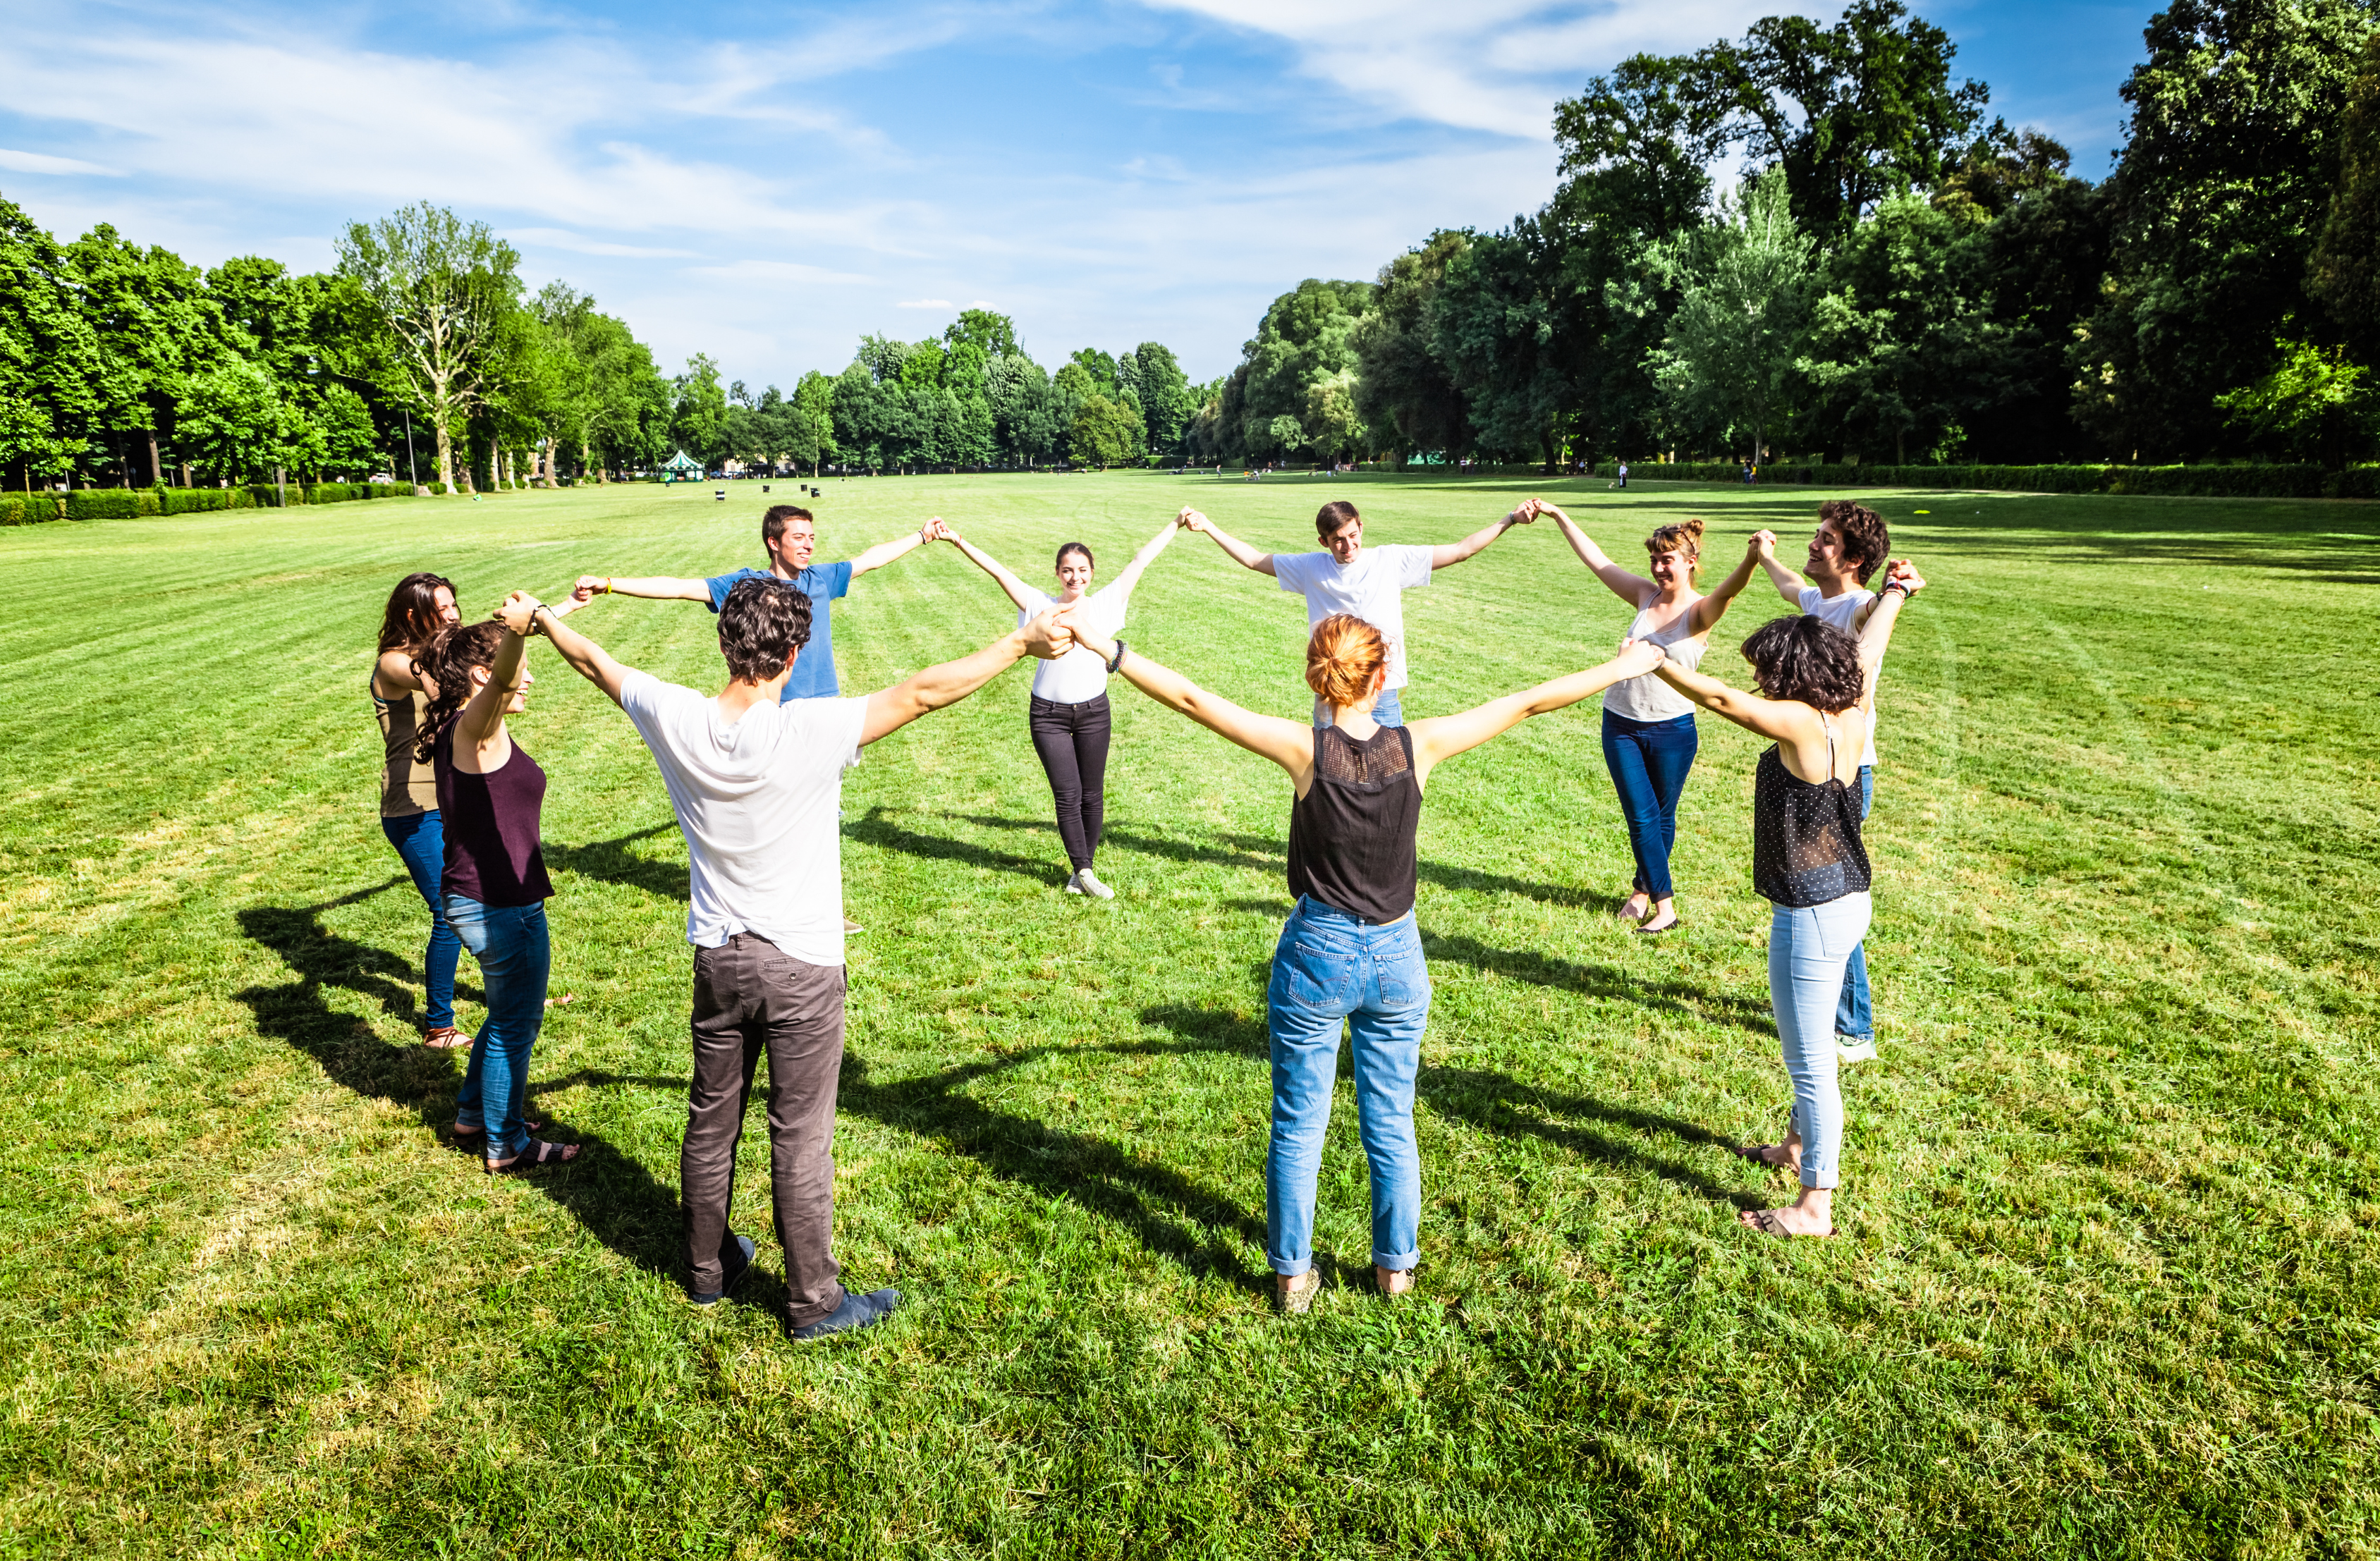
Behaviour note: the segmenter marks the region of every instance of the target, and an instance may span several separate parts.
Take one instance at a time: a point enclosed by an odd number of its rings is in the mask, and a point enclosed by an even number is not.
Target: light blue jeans
[[[1808,1189],[1830,1189],[1837,1186],[1844,1119],[1838,1082],[1838,1055],[1833,1021],[1848,960],[1864,938],[1872,914],[1872,896],[1864,890],[1815,907],[1774,906],[1768,953],[1772,1008],[1794,1095],[1792,1126],[1802,1138],[1801,1181]]]
[[[1834,1027],[1842,1039],[1855,1043],[1874,1041],[1870,990],[1863,944],[1852,950],[1847,964]],[[1863,822],[1872,810],[1874,793],[1874,767],[1863,765],[1858,771],[1858,783],[1862,803]]]
[[[431,912],[431,923],[424,961],[425,996],[424,1028],[431,1031],[452,1026],[454,987],[461,944],[442,913],[443,829],[441,811],[432,808],[415,816],[382,817],[382,832],[401,857],[412,880]]]
[[[1398,689],[1385,689],[1376,697],[1372,716],[1378,725],[1384,727],[1401,727],[1403,723]],[[1317,727],[1326,727],[1333,724],[1331,706],[1317,696],[1314,702],[1311,724]]]
[[[516,907],[492,907],[452,892],[444,900],[445,917],[479,963],[487,1004],[487,1017],[472,1044],[468,1069],[457,1099],[455,1124],[461,1130],[487,1130],[486,1157],[505,1161],[527,1150],[530,1138],[522,1119],[532,1047],[540,1028],[551,964],[548,922],[542,902]]]
[[[1267,1163],[1269,1264],[1277,1274],[1294,1277],[1309,1271],[1320,1156],[1330,1118],[1342,1020],[1351,1033],[1361,1136],[1370,1168],[1373,1264],[1391,1271],[1410,1270],[1418,1263],[1419,1171],[1412,1113],[1421,1043],[1430,1003],[1430,985],[1413,913],[1387,925],[1366,924],[1305,896],[1284,926],[1274,958],[1268,997],[1273,1088],[1272,1125]]]

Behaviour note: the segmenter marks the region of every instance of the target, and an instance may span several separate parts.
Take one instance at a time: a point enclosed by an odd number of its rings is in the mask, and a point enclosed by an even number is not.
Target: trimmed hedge
[[[80,489],[69,491],[0,492],[0,525],[31,524],[64,518],[80,521],[124,519],[238,509],[278,507],[282,490],[273,484],[222,488]],[[414,497],[410,484],[290,484],[285,490],[290,506]],[[444,491],[443,484],[428,484],[433,493]]]
[[[2380,466],[2361,466],[2335,472],[2312,464],[2185,465],[2143,466],[2116,465],[1878,466],[1808,463],[1774,465],[1759,469],[1762,485],[1812,485],[1840,489],[1903,488],[2261,498],[2380,498]],[[1732,463],[1632,463],[1632,478],[1741,484],[1741,465]],[[1597,477],[1617,478],[1617,463],[1602,462],[1594,468]]]

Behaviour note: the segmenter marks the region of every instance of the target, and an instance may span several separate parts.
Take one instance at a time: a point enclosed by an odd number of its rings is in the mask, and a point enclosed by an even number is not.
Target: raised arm
[[[1033,592],[1020,578],[955,531],[943,525],[936,528],[935,535],[951,542],[973,563],[998,584],[1020,611],[1030,611]]]
[[[1053,628],[1054,610],[1042,614],[969,656],[924,670],[894,686],[869,695],[861,739],[862,745],[871,744],[926,714],[963,700],[1025,655],[1050,660],[1068,652],[1073,643],[1062,626]]]
[[[1784,600],[1790,605],[1799,609],[1801,592],[1805,585],[1803,578],[1775,557],[1776,538],[1774,532],[1764,529],[1754,534],[1750,543],[1756,551],[1759,563]]]
[[[1129,595],[1148,565],[1166,549],[1193,511],[1185,507],[1177,517],[1168,523],[1135,553],[1123,571],[1116,578],[1112,587],[1121,594]]]
[[[1650,672],[1660,659],[1659,647],[1638,641],[1624,648],[1620,656],[1598,666],[1558,678],[1452,716],[1419,720],[1409,723],[1419,777],[1424,785],[1437,763],[1481,744],[1528,718],[1566,708],[1620,682]]]
[[[1312,784],[1314,736],[1310,724],[1252,712],[1202,688],[1170,669],[1127,648],[1116,671],[1140,691],[1240,746],[1280,766],[1288,772],[1298,795],[1304,795]],[[1118,659],[1115,643],[1062,619],[1075,628],[1076,642],[1110,662]]]
[[[1748,543],[1743,557],[1735,569],[1716,587],[1694,604],[1690,621],[1691,632],[1696,634],[1706,633],[1718,623],[1734,599],[1747,587],[1753,572],[1759,561],[1757,543]]]
[[[1911,562],[1902,559],[1890,564],[1885,587],[1866,609],[1858,634],[1863,677],[1863,706],[1871,707],[1882,663],[1901,610],[1925,583]]]
[[[706,580],[668,577],[638,577],[583,575],[577,581],[572,593],[575,601],[581,605],[600,595],[613,594],[652,599],[685,599],[709,603],[710,590]]]
[[[1811,706],[1796,701],[1774,701],[1731,687],[1665,657],[1652,670],[1678,692],[1703,707],[1748,730],[1778,741],[1799,743],[1814,716]]]
[[[1272,555],[1257,550],[1222,531],[1201,514],[1194,510],[1185,512],[1178,523],[1190,529],[1208,535],[1227,554],[1247,568],[1270,575],[1277,575]]]
[[[560,622],[569,608],[549,606],[522,592],[514,592],[499,611],[499,615],[516,635],[541,634],[550,639],[565,662],[618,703],[626,668],[616,662],[598,644]]]
[[[1448,567],[1464,561],[1480,551],[1514,526],[1528,524],[1537,512],[1525,502],[1522,506],[1505,516],[1456,543],[1436,546],[1431,552],[1431,566],[1433,570]]]
[[[913,533],[880,543],[868,549],[850,562],[854,578],[893,562],[931,539],[936,522],[930,518]]]
[[[492,666],[489,679],[476,689],[456,717],[455,741],[480,749],[494,736],[503,722],[505,708],[521,686],[525,665],[526,640],[507,623],[507,632]]]
[[[1633,608],[1643,608],[1647,599],[1658,592],[1658,587],[1652,582],[1625,569],[1609,557],[1561,509],[1547,501],[1533,499],[1524,505],[1535,513],[1551,515],[1580,559],[1613,594]]]

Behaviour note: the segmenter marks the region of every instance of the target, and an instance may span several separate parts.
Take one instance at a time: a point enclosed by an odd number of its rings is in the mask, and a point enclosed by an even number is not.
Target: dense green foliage
[[[1665,452],[1835,464],[2313,459],[2336,468],[2375,454],[2380,404],[2359,388],[2380,341],[2380,54],[2371,0],[2179,0],[2153,17],[2123,97],[2131,117],[2119,168],[2101,185],[2071,176],[2066,150],[2039,131],[1985,122],[1985,84],[1955,80],[1949,37],[1894,0],[1860,0],[1833,25],[1779,16],[1688,55],[1633,55],[1555,107],[1561,181],[1545,207],[1496,233],[1439,233],[1381,269],[1376,284],[1308,281],[1277,301],[1196,423],[1193,449],[1210,458],[1368,451],[1557,463]],[[1306,320],[1316,297],[1344,301],[1354,359]],[[1352,375],[1346,420],[1318,438],[1311,405]],[[1741,162],[1738,190],[1714,189],[1707,169]],[[1748,248],[1745,212],[1781,213]]]
[[[27,1555],[728,1557],[816,1555],[2352,1557],[2380,1545],[2380,672],[2370,520],[2326,504],[1866,493],[1935,583],[1901,620],[1882,696],[1873,963],[1884,1052],[1850,1071],[1841,1240],[1788,1246],[1741,1231],[1733,1213],[1788,1192],[1724,1146],[1773,1132],[1785,1104],[1747,846],[1754,740],[1710,718],[1679,820],[1680,934],[1633,939],[1611,925],[1630,859],[1588,708],[1543,718],[1437,772],[1423,813],[1419,917],[1436,993],[1418,1084],[1424,1205],[1419,1292],[1392,1305],[1369,1291],[1364,1162],[1343,1089],[1326,1150],[1318,1234],[1328,1288],[1309,1318],[1271,1315],[1262,1251],[1266,964],[1280,926],[1288,792],[1277,770],[1118,687],[1102,904],[1071,897],[1026,722],[1026,670],[873,748],[844,783],[852,1011],[836,1144],[838,1255],[853,1283],[902,1287],[908,1307],[880,1330],[812,1349],[783,1339],[759,1094],[741,1152],[735,1221],[761,1243],[755,1280],[713,1312],[689,1308],[673,1270],[686,1055],[686,857],[657,775],[624,717],[540,646],[519,742],[545,768],[555,969],[531,1098],[582,1160],[540,1182],[492,1182],[441,1137],[461,1059],[418,1046],[423,912],[373,820],[379,740],[362,688],[382,596],[405,571],[441,568],[476,616],[513,586],[552,593],[585,568],[701,575],[758,556],[754,510],[682,489],[589,487],[454,504],[355,505],[0,530],[17,605],[0,619],[0,1549]],[[1357,498],[1378,542],[1447,541],[1537,489],[1400,478],[1254,484],[1122,476],[823,482],[823,552],[840,558],[939,512],[1020,567],[1077,537],[1115,561],[1184,502],[1260,546],[1306,547],[1320,496]],[[1408,596],[1415,715],[1438,714],[1603,655],[1630,616],[1538,526]],[[1300,604],[1185,536],[1135,593],[1132,645],[1257,708],[1302,715]],[[865,690],[980,644],[1014,620],[998,590],[940,547],[867,576],[835,611],[844,686]],[[1806,536],[1812,495],[1550,485],[1615,554],[1662,521],[1704,514],[1714,564],[1757,526]],[[708,689],[722,676],[713,618],[694,605],[601,600],[576,621],[629,663]],[[1739,677],[1735,644],[1782,604],[1753,594],[1722,623],[1706,668]],[[152,667],[226,667],[161,697]],[[2300,619],[2338,626],[2314,645],[2273,631]]]

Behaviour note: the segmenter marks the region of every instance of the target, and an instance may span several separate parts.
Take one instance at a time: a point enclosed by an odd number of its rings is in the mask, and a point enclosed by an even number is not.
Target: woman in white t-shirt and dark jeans
[[[1079,647],[1062,658],[1037,665],[1028,717],[1029,734],[1054,793],[1058,829],[1072,868],[1064,891],[1111,900],[1114,892],[1092,870],[1104,823],[1104,780],[1111,732],[1111,706],[1106,693],[1107,671],[1100,658]],[[1123,628],[1130,594],[1146,568],[1169,545],[1184,516],[1177,516],[1142,548],[1113,583],[1093,593],[1096,561],[1087,544],[1070,540],[1057,551],[1054,570],[1062,593],[1054,596],[1031,587],[940,520],[929,526],[934,535],[953,544],[1002,587],[1018,610],[1020,627],[1050,608],[1083,605],[1078,615],[1086,625],[1111,639]]]

